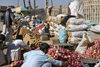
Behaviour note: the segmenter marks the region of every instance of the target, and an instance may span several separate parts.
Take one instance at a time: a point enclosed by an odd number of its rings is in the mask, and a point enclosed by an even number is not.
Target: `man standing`
[[[6,45],[10,44],[12,40],[13,29],[12,28],[12,21],[14,20],[14,16],[11,10],[11,8],[7,8],[6,12],[5,13],[5,20],[3,26],[3,30],[2,34],[6,35]]]
[[[11,11],[11,8],[7,8],[6,12],[5,13],[5,18],[3,28],[3,32],[1,33],[6,34],[11,34],[12,33],[11,29],[12,31],[11,27],[13,19],[14,19],[13,14]]]

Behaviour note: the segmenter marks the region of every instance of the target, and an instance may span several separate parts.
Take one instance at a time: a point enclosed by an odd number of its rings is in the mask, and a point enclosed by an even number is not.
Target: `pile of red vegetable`
[[[82,58],[78,55],[79,54],[73,51],[71,51],[67,49],[61,47],[57,47],[51,46],[51,47],[48,52],[48,54],[51,58],[63,61],[68,61],[69,65],[65,64],[67,65],[63,67],[82,67],[82,64],[80,60]],[[55,65],[54,67],[56,67]]]
[[[100,39],[96,39],[89,44],[93,44],[93,46],[89,47],[81,56],[84,58],[94,59],[98,59],[96,60],[100,59]]]
[[[16,61],[12,62],[10,67],[21,67],[21,65],[25,62],[22,60],[18,61]]]

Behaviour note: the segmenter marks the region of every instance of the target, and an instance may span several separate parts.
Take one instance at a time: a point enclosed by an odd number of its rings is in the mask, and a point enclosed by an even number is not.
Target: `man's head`
[[[20,39],[23,40],[23,36],[21,35],[17,35],[16,39]]]
[[[6,10],[8,11],[11,11],[11,8],[9,7],[8,6]]]
[[[46,53],[49,51],[47,50],[51,47],[46,43],[42,43],[40,46],[40,50],[41,50]]]
[[[0,34],[0,43],[1,43],[5,40],[5,36],[2,34]]]

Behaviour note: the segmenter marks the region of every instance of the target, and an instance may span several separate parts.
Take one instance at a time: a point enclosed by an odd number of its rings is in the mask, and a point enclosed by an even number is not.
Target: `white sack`
[[[75,51],[82,54],[87,48],[89,43],[89,40],[87,35],[86,32],[83,36],[82,40],[81,41]]]
[[[82,19],[70,18],[68,21],[70,22],[67,24],[77,25],[84,24],[88,24],[90,22],[86,20],[81,18]]]
[[[84,30],[88,28],[88,26],[84,24],[80,25],[71,25],[71,24],[67,26],[67,30],[70,31],[80,31]]]
[[[68,39],[68,43],[73,44],[78,44],[81,40],[83,38],[75,37],[69,37]]]
[[[100,62],[94,66],[95,67],[100,67]]]
[[[86,31],[78,31],[74,32],[68,32],[68,36],[75,37],[82,37],[85,32],[86,34]]]
[[[16,49],[11,50],[11,61],[17,61],[21,59],[21,52],[20,48]]]
[[[83,4],[82,0],[74,0],[74,1],[70,3],[69,7],[71,11],[71,15],[75,15],[76,17],[83,16],[83,13],[82,2]]]

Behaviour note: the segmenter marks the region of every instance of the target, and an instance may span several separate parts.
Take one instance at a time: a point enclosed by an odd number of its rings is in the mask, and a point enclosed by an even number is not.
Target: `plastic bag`
[[[17,61],[21,59],[21,52],[20,48],[16,49],[11,50],[11,61]]]
[[[59,39],[60,43],[64,43],[66,41],[67,37],[67,31],[65,29],[61,29],[63,30],[60,30]]]
[[[97,26],[93,26],[88,30],[95,32],[96,33],[100,33],[100,25],[95,25]]]
[[[86,33],[82,36],[84,37],[82,39],[75,51],[82,54],[88,47],[89,41],[87,34]]]
[[[94,66],[95,67],[100,67],[100,62]]]

